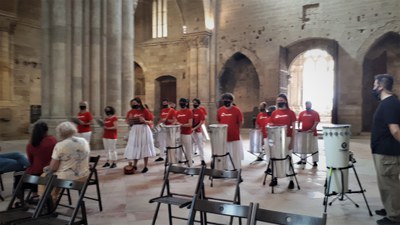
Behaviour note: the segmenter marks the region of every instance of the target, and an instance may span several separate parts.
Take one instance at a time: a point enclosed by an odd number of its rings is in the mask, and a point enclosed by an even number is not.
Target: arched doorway
[[[398,33],[390,32],[381,37],[381,38],[374,43],[365,56],[363,63],[363,70],[362,111],[362,131],[368,132],[371,130],[373,114],[378,104],[371,94],[375,75],[384,73],[388,73],[394,76],[397,81],[400,77],[400,56],[400,36]],[[395,82],[393,88],[396,92],[396,94],[400,94],[400,82]]]
[[[230,92],[234,94],[235,98],[235,102],[242,111],[244,115],[244,124],[243,126],[248,128],[253,126],[253,117],[257,115],[258,111],[259,99],[259,82],[258,75],[254,66],[250,60],[244,55],[238,52],[228,59],[222,71],[219,81],[220,93]]]
[[[157,118],[160,113],[160,106],[162,99],[167,99],[172,102],[176,103],[177,94],[176,93],[176,78],[170,75],[163,75],[165,76],[161,76],[156,79],[155,92],[155,97],[154,114],[156,118]]]
[[[135,76],[134,83],[134,96],[136,97],[140,97],[142,100],[145,99],[145,79],[144,75],[143,70],[140,66],[140,65],[135,62],[134,65],[134,72]]]
[[[289,73],[290,75],[288,87],[288,96],[290,107],[298,114],[305,109],[304,102],[307,101],[311,101],[315,110],[320,113],[321,123],[331,123],[332,118],[332,114],[334,91],[334,61],[332,56],[326,51],[319,49],[311,49],[313,50],[308,50],[298,55],[292,62],[289,67]]]

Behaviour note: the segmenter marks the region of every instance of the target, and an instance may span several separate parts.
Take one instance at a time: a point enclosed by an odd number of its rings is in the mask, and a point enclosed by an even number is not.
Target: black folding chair
[[[163,184],[160,196],[149,200],[150,203],[157,203],[156,211],[155,212],[152,223],[154,225],[156,222],[161,203],[162,204],[167,204],[168,208],[169,224],[172,225],[172,219],[178,219],[187,220],[187,217],[181,217],[173,216],[171,206],[172,205],[178,206],[179,208],[188,207],[192,206],[193,201],[200,192],[203,181],[204,175],[204,167],[199,168],[195,168],[176,166],[170,163],[165,175]],[[188,190],[184,193],[173,192],[171,186],[180,186],[183,182],[174,182],[174,179],[171,179],[173,174],[180,176],[185,175],[198,176],[197,180],[197,184],[194,188],[194,190],[190,195]],[[174,177],[180,181],[182,179]]]
[[[204,174],[205,176],[209,176],[209,177],[211,181],[211,188],[213,185],[214,180],[224,180],[224,182],[231,181],[231,186],[234,186],[232,194],[232,198],[229,199],[216,196],[209,195],[205,184],[202,186],[202,190],[200,198],[203,199],[216,201],[224,203],[235,204],[240,205],[241,203],[240,184],[242,182],[241,173],[241,169],[229,171],[227,170],[222,170],[212,169],[206,168]],[[205,217],[203,218],[206,222],[207,221],[207,217],[206,213],[201,213],[201,217]],[[233,222],[234,217],[231,217],[230,223],[228,224],[232,224]],[[241,224],[241,217],[238,217],[239,220],[239,224]],[[217,224],[219,223],[214,223]]]
[[[1,192],[4,191],[4,187],[2,177],[3,172],[0,172],[0,200],[3,201],[4,201],[4,199]]]
[[[96,168],[100,158],[100,155],[96,156],[92,156],[89,158],[90,168],[90,173],[88,177],[88,186],[95,185],[96,187],[97,197],[84,196],[85,199],[89,199],[92,200],[97,201],[99,206],[99,210],[102,211],[103,207],[102,206],[101,192],[100,191],[99,180],[97,170]],[[72,204],[71,196],[68,189],[66,189],[66,194],[68,198],[69,205],[73,205]]]
[[[209,213],[226,217],[235,217],[243,219],[247,219],[246,225],[250,225],[253,220],[251,216],[254,216],[253,209],[253,202],[248,205],[242,205],[225,203],[213,201],[202,199],[197,199],[194,204],[192,209],[189,215],[189,219],[187,225],[192,225],[196,223],[200,222],[200,224],[231,224],[232,221],[230,219],[229,223],[219,223],[209,222],[205,219],[202,218],[200,221],[195,221],[195,216],[197,210],[201,213]],[[223,221],[223,218],[218,217],[219,222]]]
[[[72,180],[56,179],[54,182],[53,188],[57,188],[61,190],[61,191],[53,208],[50,215],[40,216],[36,218],[23,220],[13,223],[13,225],[62,225],[83,224],[88,225],[85,205],[83,200],[88,184],[88,179],[84,182],[76,180]],[[64,190],[77,191],[78,199],[75,205],[71,206],[62,205],[60,203]],[[62,210],[63,206],[72,209],[72,213],[70,213],[70,210]],[[77,216],[80,211],[80,217]]]
[[[315,217],[297,214],[274,211],[260,208],[258,202],[255,206],[255,210],[256,212],[253,224],[256,225],[257,221],[271,224],[288,225],[326,225],[327,216],[324,212],[322,217]]]
[[[38,217],[44,206],[46,201],[49,200],[49,197],[53,182],[55,181],[55,176],[51,175],[41,177],[39,176],[24,174],[20,180],[15,190],[6,210],[1,212],[0,213],[0,224],[10,224],[19,220],[30,218],[34,218]],[[30,184],[37,185],[45,185],[45,190],[38,203],[34,208],[30,209],[27,205],[24,199],[24,195],[25,187]],[[19,207],[16,207],[17,200],[21,201]]]

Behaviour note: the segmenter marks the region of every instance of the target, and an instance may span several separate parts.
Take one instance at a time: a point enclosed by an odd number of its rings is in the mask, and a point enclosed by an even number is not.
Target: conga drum
[[[175,148],[181,145],[180,134],[180,125],[164,125],[166,126],[162,126],[166,134],[167,142],[166,140],[167,147]],[[172,164],[179,163],[179,159],[178,154],[183,154],[177,149],[168,149],[167,154],[168,159],[168,163],[174,163]]]
[[[209,124],[210,135],[210,139],[212,152],[212,156],[217,155],[222,155],[226,154],[227,136],[227,131],[228,125],[224,124],[211,124],[210,126]],[[228,169],[227,168],[227,163],[226,158],[228,157],[213,157],[214,167],[213,169],[224,170]]]
[[[263,135],[260,129],[252,129],[249,134],[250,142],[250,153],[255,154],[262,152],[262,145]]]
[[[304,154],[311,154],[315,152],[315,145],[313,144],[314,138],[313,133],[311,132],[302,132],[298,130],[297,129],[295,136],[293,153]]]
[[[286,172],[288,167],[287,160],[276,160],[279,159],[283,159],[287,157],[288,153],[288,145],[286,137],[287,131],[287,127],[285,126],[267,126],[266,129],[267,129],[268,137],[268,144],[270,148],[270,158],[273,162],[273,166],[274,176],[278,178],[282,178],[286,177]]]
[[[335,125],[323,126],[323,135],[325,151],[326,159],[326,166],[328,167],[327,176],[329,181],[329,167],[337,169],[332,171],[331,178],[331,183],[329,188],[330,192],[342,193],[348,191],[348,169],[338,170],[338,168],[344,168],[349,166],[349,146],[351,133],[350,129],[352,125],[346,124],[341,125]],[[343,173],[343,179],[341,178]]]

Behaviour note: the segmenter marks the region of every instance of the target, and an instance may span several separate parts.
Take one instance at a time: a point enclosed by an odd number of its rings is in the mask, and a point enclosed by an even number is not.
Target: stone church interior
[[[94,119],[105,118],[103,109],[109,105],[113,106],[119,119],[118,130],[119,170],[98,168],[104,208],[100,213],[96,202],[86,201],[88,224],[151,224],[156,205],[148,203],[149,199],[159,195],[163,181],[164,164],[156,163],[150,158],[150,173],[124,176],[121,169],[126,162],[122,156],[127,141],[123,139],[129,131],[124,117],[130,109],[130,99],[139,96],[153,113],[155,121],[159,120],[161,101],[166,98],[177,105],[180,98],[199,99],[208,112],[206,125],[217,123],[217,110],[221,105],[221,94],[229,92],[235,96],[234,102],[242,111],[245,119],[242,128],[245,156],[242,164],[242,206],[256,201],[262,208],[317,217],[324,214],[324,187],[327,174],[323,137],[319,138],[320,162],[316,169],[307,164],[304,169],[294,164],[301,189],[286,190],[288,180],[283,179],[274,194],[268,185],[262,186],[266,162],[254,162],[255,157],[246,151],[250,142],[249,130],[253,128],[260,101],[274,106],[277,94],[286,93],[291,109],[298,115],[304,108],[304,101],[311,101],[321,117],[320,130],[323,124],[351,124],[351,149],[357,161],[355,165],[367,199],[361,194],[346,196],[347,202],[340,198],[328,207],[326,224],[376,224],[378,215],[370,216],[371,211],[382,208],[379,196],[369,143],[373,114],[379,102],[373,99],[371,92],[376,74],[389,73],[395,78],[394,93],[400,95],[400,0],[372,0],[354,1],[338,0],[141,0],[0,0],[0,139],[3,152],[18,151],[24,153],[33,124],[40,119],[49,125],[49,132],[55,134],[54,128],[61,122],[69,120],[79,112],[79,101],[87,101]],[[94,122],[91,143],[92,155],[104,155],[102,137],[103,128]],[[226,182],[215,179],[213,190],[207,178],[206,187],[215,194],[229,196],[235,187]],[[4,187],[2,191],[6,201],[0,202],[0,209],[5,210],[12,193],[12,174],[3,174]],[[162,204],[157,224],[168,224],[168,211]],[[183,177],[180,189],[188,189],[194,184],[189,177]],[[349,183],[359,189],[353,170],[349,170]],[[207,141],[205,154],[209,165],[211,157],[211,144]],[[188,218],[188,209],[174,209],[174,213]],[[88,193],[95,194],[95,189],[88,188]],[[173,222],[179,224],[187,224],[180,221]],[[232,224],[239,224],[236,218]],[[195,166],[199,165],[195,157]]]

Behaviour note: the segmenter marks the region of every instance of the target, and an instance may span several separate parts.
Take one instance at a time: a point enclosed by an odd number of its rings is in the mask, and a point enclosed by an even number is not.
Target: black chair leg
[[[96,184],[97,194],[99,205],[99,210],[101,211],[103,210],[102,203],[101,195],[100,191],[99,182],[97,171],[95,171],[95,172],[94,176],[95,174]]]

